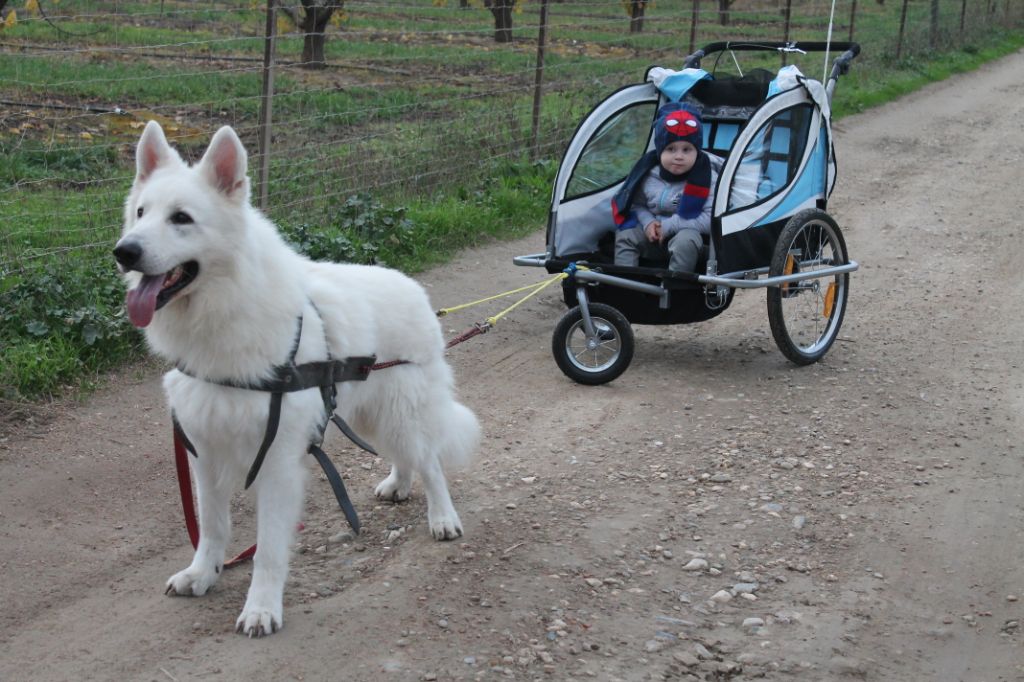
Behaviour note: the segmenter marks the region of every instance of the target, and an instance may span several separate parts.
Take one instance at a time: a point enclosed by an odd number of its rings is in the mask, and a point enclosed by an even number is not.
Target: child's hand
[[[645,229],[645,234],[650,242],[660,242],[661,238],[661,225],[660,221],[653,221],[647,225]]]

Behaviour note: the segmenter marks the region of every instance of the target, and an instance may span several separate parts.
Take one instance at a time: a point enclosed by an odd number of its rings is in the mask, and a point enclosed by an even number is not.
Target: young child
[[[702,151],[703,129],[699,112],[690,106],[678,103],[668,103],[659,110],[654,133],[655,149],[644,155],[634,167],[618,194],[612,200],[613,215],[617,227],[615,245],[615,264],[637,267],[641,257],[652,259],[668,259],[670,271],[694,272],[702,244],[702,235],[710,232],[712,202],[710,195],[723,164],[723,160]]]

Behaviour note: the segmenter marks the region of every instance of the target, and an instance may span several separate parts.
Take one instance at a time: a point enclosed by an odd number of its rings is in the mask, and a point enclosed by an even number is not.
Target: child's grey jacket
[[[663,179],[660,174],[660,165],[654,167],[644,179],[641,189],[631,208],[635,211],[641,229],[656,219],[661,221],[662,237],[664,242],[683,229],[693,229],[702,234],[710,234],[711,215],[713,196],[724,161],[713,154],[708,154],[711,165],[711,193],[704,205],[701,214],[694,218],[688,219],[675,215],[680,196],[686,181],[671,183]]]

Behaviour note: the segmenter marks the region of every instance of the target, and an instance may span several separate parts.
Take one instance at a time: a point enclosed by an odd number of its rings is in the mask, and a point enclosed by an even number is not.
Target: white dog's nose
[[[141,258],[143,250],[140,244],[135,241],[128,241],[117,244],[113,251],[113,254],[118,263],[126,270],[133,270]]]

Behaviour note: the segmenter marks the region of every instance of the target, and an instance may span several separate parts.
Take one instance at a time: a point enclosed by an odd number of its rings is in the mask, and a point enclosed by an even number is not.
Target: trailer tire
[[[837,224],[826,212],[809,208],[794,215],[783,229],[777,241],[770,268],[770,277],[805,272],[809,275],[806,280],[767,288],[767,311],[772,334],[780,351],[796,365],[807,365],[820,360],[828,351],[838,336],[844,318],[849,292],[849,273],[816,278],[811,276],[816,269],[849,263],[845,241]]]
[[[589,385],[597,385],[610,382],[623,373],[630,364],[634,351],[634,336],[629,322],[618,310],[606,304],[590,303],[588,309],[591,320],[598,334],[594,339],[588,339],[584,330],[582,312],[579,306],[575,306],[565,313],[556,325],[552,340],[552,350],[557,365],[565,375],[578,383]]]

